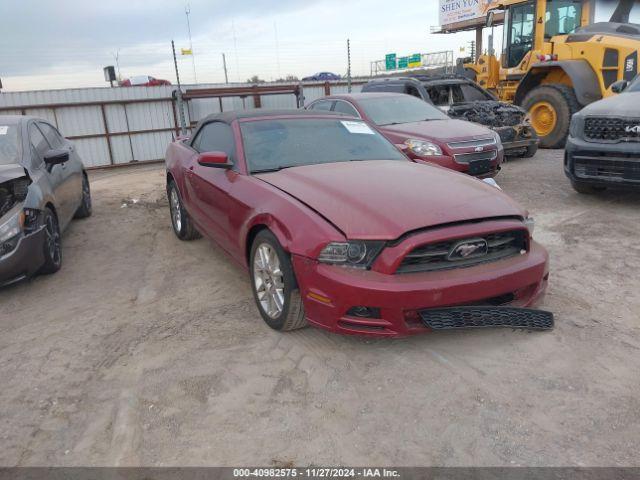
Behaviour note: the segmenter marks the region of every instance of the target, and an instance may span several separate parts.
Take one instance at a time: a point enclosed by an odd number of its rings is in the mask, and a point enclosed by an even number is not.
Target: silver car
[[[61,235],[73,218],[84,218],[90,216],[92,211],[89,181],[82,162],[72,143],[64,138],[50,123],[37,118],[25,116],[0,116],[0,287],[40,273],[50,274],[60,270],[62,263]]]

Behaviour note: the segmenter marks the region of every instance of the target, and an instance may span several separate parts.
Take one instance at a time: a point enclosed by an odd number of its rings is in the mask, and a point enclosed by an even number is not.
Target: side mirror
[[[486,27],[488,28],[492,28],[494,23],[494,18],[495,12],[493,11],[489,11],[491,12],[488,12],[486,20]]]
[[[611,88],[612,92],[618,94],[623,92],[627,87],[629,83],[627,80],[619,80],[611,85]]]
[[[403,153],[406,154],[408,154],[409,148],[406,144],[402,143],[403,144],[395,144],[395,147]]]
[[[64,163],[69,160],[69,150],[65,149],[52,149],[47,152],[44,156],[44,161],[46,165],[51,166]]]
[[[201,153],[198,157],[198,163],[205,167],[217,168],[230,169],[233,165],[228,162],[228,157],[226,153],[222,152],[207,152]]]

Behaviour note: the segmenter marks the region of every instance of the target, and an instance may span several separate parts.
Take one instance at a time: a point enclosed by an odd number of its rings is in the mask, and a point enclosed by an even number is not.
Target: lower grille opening
[[[636,156],[620,154],[616,154],[615,156],[589,152],[577,152],[573,157],[575,175],[580,178],[589,178],[619,181],[623,181],[640,182],[640,162]]]
[[[551,312],[530,309],[509,307],[478,306],[456,307],[420,310],[419,314],[424,324],[434,330],[464,329],[498,327],[534,330],[551,330],[554,326],[554,318]]]

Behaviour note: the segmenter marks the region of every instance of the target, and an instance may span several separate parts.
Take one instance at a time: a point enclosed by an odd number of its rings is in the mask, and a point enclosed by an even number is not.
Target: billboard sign
[[[497,4],[498,0],[440,0],[439,5],[439,22],[441,26],[454,24],[485,17],[489,7],[493,4]]]

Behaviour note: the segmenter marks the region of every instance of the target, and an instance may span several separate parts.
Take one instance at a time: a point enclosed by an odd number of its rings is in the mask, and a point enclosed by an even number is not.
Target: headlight
[[[535,225],[535,221],[533,217],[529,217],[525,218],[524,223],[529,232],[529,233],[532,238],[534,231]]]
[[[358,268],[368,268],[373,262],[384,246],[384,242],[380,241],[350,241],[348,242],[332,242],[325,246],[318,257],[318,262],[331,264],[348,266]]]
[[[582,138],[582,133],[584,129],[584,117],[578,115],[574,115],[571,120],[569,132],[570,136],[574,138]]]
[[[419,156],[429,156],[442,155],[442,151],[439,146],[431,142],[421,140],[413,139],[409,139],[404,142],[412,152]]]
[[[5,215],[1,221],[0,226],[0,244],[15,237],[23,231],[25,216],[21,205],[17,205]]]

